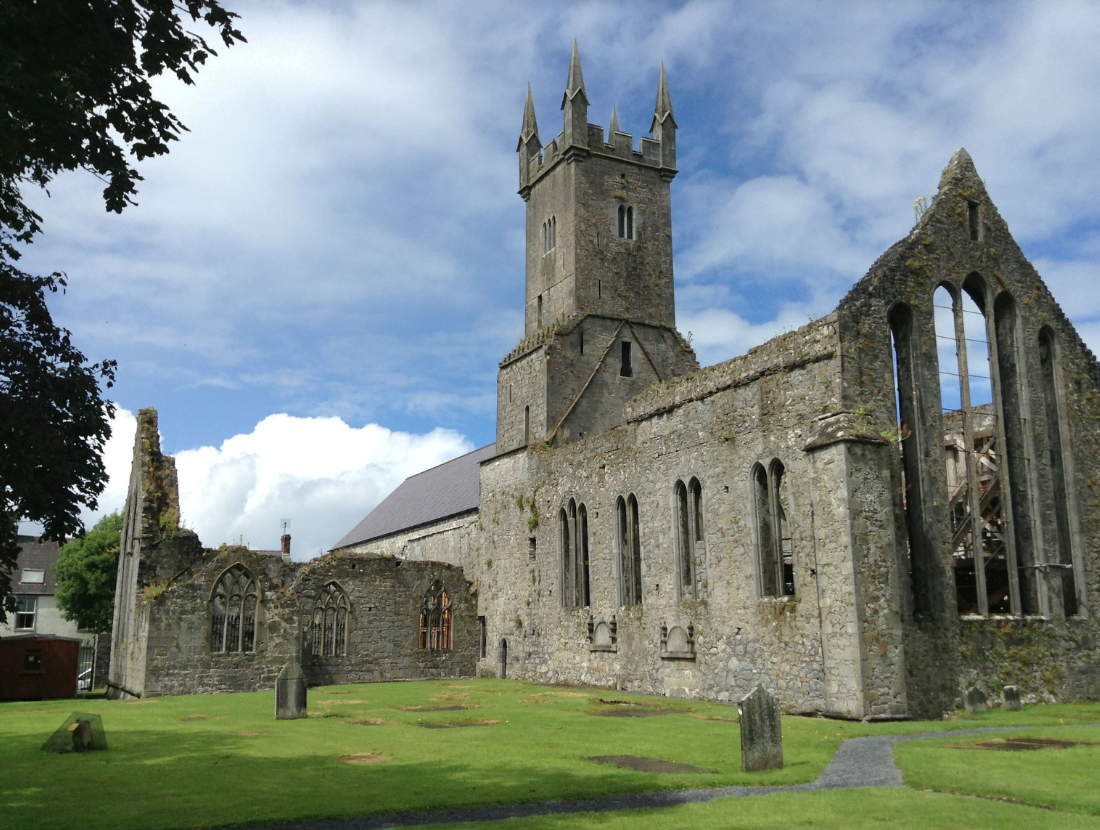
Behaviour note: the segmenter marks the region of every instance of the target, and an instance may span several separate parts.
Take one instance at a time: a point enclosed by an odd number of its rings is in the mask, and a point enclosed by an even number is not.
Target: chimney
[[[290,534],[284,533],[281,537],[281,552],[282,558],[289,561],[290,560],[291,540]]]

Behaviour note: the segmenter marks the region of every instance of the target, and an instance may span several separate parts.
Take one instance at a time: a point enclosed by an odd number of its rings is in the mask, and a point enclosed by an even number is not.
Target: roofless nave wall
[[[1096,622],[1089,611],[1098,573],[1097,463],[1100,456],[1099,366],[1011,237],[964,150],[952,157],[933,203],[910,234],[881,257],[832,314],[725,363],[702,370],[674,326],[669,185],[675,174],[675,121],[664,72],[659,80],[652,135],[635,150],[630,136],[590,124],[579,58],[575,49],[563,102],[563,131],[543,146],[529,96],[518,148],[528,228],[526,338],[499,366],[497,444],[409,479],[312,568],[320,571],[350,554],[391,556],[418,567],[452,567],[470,582],[471,628],[454,634],[452,648],[475,648],[477,673],[616,687],[632,691],[736,701],[759,682],[778,694],[788,709],[858,717],[933,716],[952,706],[964,687],[1015,684],[1035,698],[1094,699],[1100,696]],[[415,652],[433,651],[434,635],[421,633],[423,597],[419,583],[395,605],[394,639]],[[171,606],[189,628],[208,624],[208,602],[198,596]],[[311,616],[288,613],[279,642],[310,642]],[[346,660],[365,676],[374,657],[366,646]],[[223,657],[202,653],[214,672]]]

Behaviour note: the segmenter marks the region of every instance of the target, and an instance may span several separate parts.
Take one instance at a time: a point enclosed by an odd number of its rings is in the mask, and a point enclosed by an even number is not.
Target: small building
[[[0,638],[8,638],[12,635],[36,634],[79,640],[81,648],[80,688],[87,691],[105,684],[109,660],[110,634],[97,635],[93,632],[79,628],[76,622],[65,619],[57,603],[54,567],[60,558],[60,547],[57,541],[40,539],[30,535],[20,535],[17,539],[20,550],[13,576],[12,588],[17,602],[17,612],[6,620],[0,620]]]
[[[75,697],[77,690],[77,681],[81,640],[77,638],[42,634],[20,634],[0,639],[0,700],[31,700]]]

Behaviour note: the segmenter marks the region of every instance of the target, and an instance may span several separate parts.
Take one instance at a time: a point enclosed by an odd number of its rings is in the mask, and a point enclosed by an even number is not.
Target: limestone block
[[[742,699],[739,707],[742,757],[742,768],[745,772],[779,768],[783,768],[783,754],[779,700],[758,684],[751,693]]]
[[[1005,711],[1019,711],[1021,708],[1021,702],[1018,687],[1014,685],[1005,685],[1002,691],[1002,709]]]
[[[297,660],[291,660],[281,669],[276,682],[276,692],[275,715],[276,719],[295,719],[307,717],[307,698],[306,679],[301,666]]]
[[[966,713],[973,714],[983,712],[987,710],[988,706],[988,700],[986,695],[982,690],[977,687],[972,687],[964,693],[964,705]]]

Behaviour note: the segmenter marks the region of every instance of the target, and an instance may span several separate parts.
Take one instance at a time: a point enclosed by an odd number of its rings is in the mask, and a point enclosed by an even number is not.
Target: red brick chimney
[[[291,542],[291,538],[290,534],[283,534],[281,537],[281,554],[284,559],[289,560],[290,558]]]

